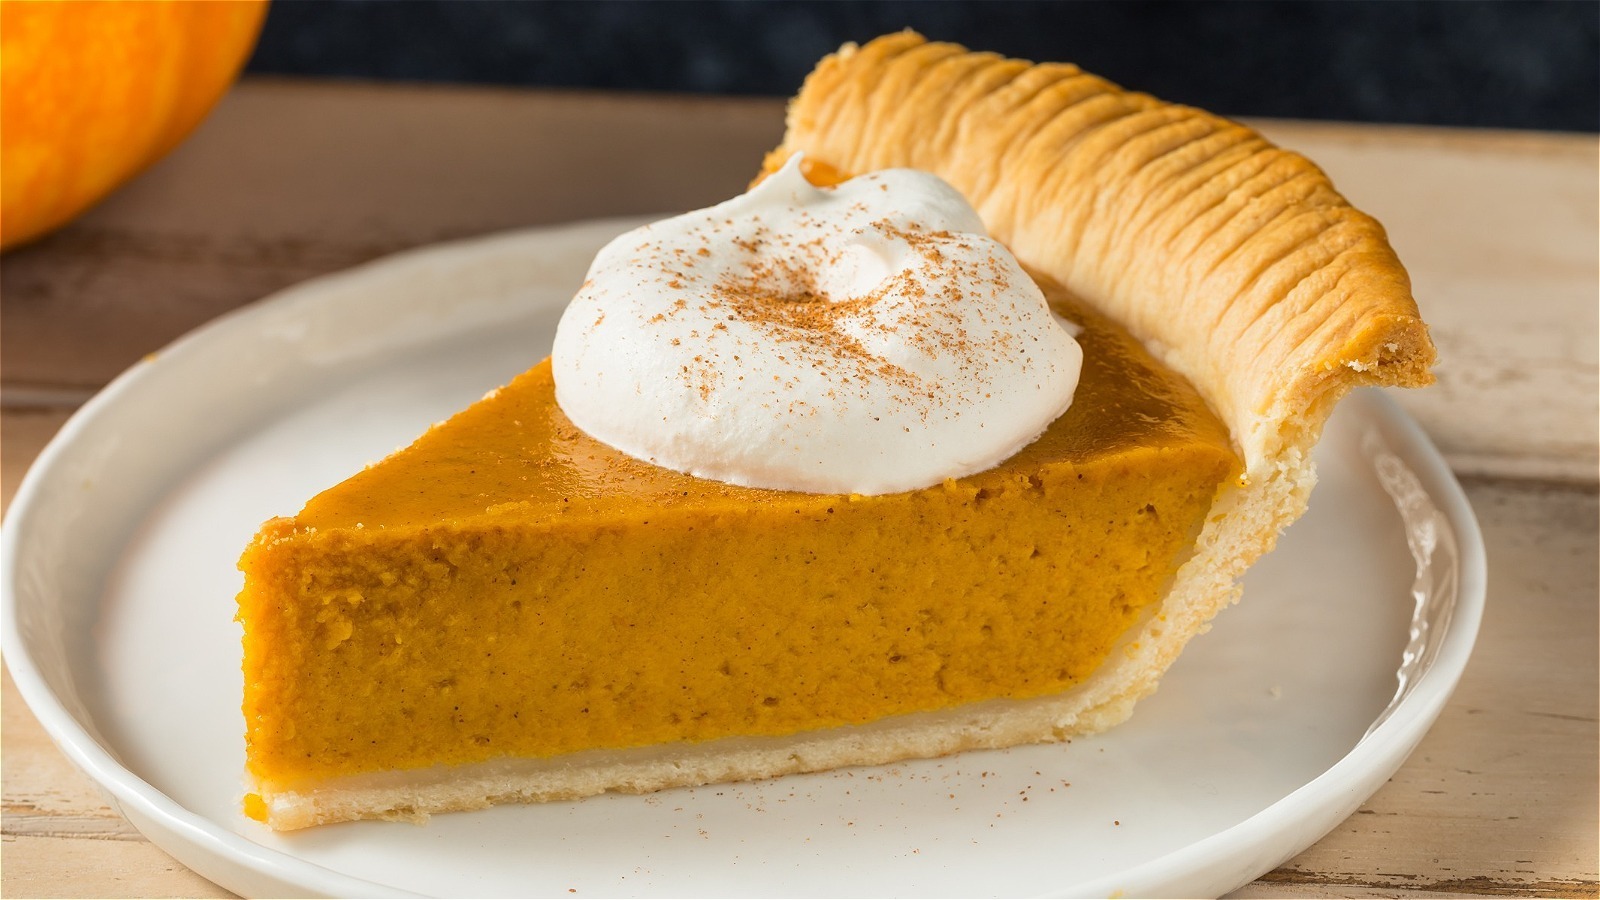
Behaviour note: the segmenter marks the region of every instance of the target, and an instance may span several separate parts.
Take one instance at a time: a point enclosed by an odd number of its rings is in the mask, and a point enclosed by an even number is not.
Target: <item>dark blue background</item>
[[[996,0],[992,2],[816,2],[812,0],[683,0],[392,2],[279,0],[271,7],[251,72],[584,88],[775,95],[791,95],[817,59],[842,43],[912,26],[926,35],[1025,58],[1069,61],[1130,87],[1231,115],[1600,131],[1600,2],[1511,0],[1201,2]]]

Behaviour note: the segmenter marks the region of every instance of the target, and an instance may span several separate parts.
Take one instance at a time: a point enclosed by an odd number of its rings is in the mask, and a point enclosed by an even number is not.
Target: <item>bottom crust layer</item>
[[[1070,735],[1102,730],[1127,718],[1133,706],[1132,697],[1085,712],[1073,711],[1070,694],[1027,701],[987,701],[944,711],[904,715],[874,723],[782,737],[728,738],[701,743],[585,752],[544,759],[504,759],[466,765],[349,776],[328,780],[308,789],[263,793],[268,824],[281,831],[356,819],[425,821],[432,813],[478,809],[509,802],[539,802],[572,799],[608,792],[645,793],[660,790],[941,756],[969,749],[994,748],[1065,739]]]

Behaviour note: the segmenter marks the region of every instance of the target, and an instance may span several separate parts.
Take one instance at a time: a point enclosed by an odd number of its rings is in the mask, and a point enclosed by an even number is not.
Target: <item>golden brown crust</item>
[[[1206,395],[1235,435],[1253,477],[1275,458],[1303,451],[1313,444],[1334,401],[1355,384],[1426,385],[1434,351],[1410,293],[1409,280],[1377,222],[1349,205],[1314,164],[1228,119],[1129,91],[1066,64],[1031,65],[902,32],[845,49],[819,63],[790,107],[787,136],[766,162],[769,170],[797,151],[848,173],[907,166],[936,173],[966,194],[991,230],[1024,264],[1057,280],[1155,347]]]

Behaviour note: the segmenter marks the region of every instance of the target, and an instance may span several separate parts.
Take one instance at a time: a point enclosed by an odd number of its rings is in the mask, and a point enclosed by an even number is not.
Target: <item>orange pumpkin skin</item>
[[[233,81],[252,48],[265,14],[266,0],[229,0],[225,2],[155,2],[151,0],[100,0],[96,2],[7,2],[0,3],[0,250],[26,242],[64,224],[171,150],[196,126]]]

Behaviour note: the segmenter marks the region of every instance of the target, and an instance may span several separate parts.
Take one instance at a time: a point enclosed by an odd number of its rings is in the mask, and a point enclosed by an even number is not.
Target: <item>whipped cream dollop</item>
[[[993,467],[1028,444],[1069,407],[1078,379],[1082,350],[1014,257],[987,233],[976,212],[956,190],[932,174],[908,169],[884,170],[821,189],[805,180],[798,155],[747,193],[718,205],[657,222],[622,235],[602,249],[558,326],[552,355],[557,402],[573,423],[596,439],[637,458],[700,477],[746,486],[814,492],[880,494],[917,489]]]

